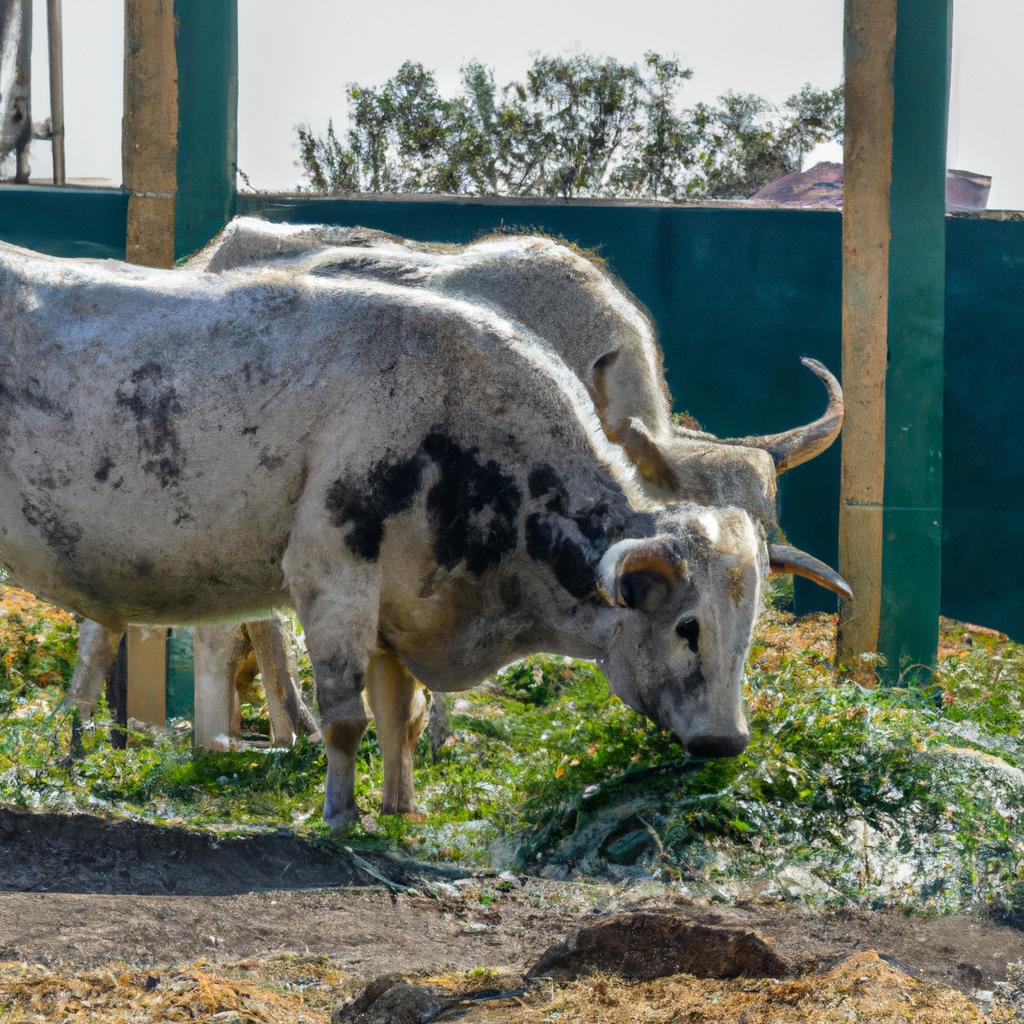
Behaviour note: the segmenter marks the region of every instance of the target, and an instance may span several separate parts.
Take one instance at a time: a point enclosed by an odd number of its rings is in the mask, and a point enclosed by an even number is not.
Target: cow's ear
[[[674,545],[667,538],[653,538],[642,540],[625,540],[613,545],[602,559],[600,571],[604,596],[609,604],[637,610],[650,611],[657,607],[686,576],[686,563]]]
[[[629,417],[620,424],[614,434],[609,434],[610,438],[621,445],[644,479],[665,491],[671,493],[677,492],[679,487],[678,478],[657,440],[648,430],[645,424],[635,417]]]

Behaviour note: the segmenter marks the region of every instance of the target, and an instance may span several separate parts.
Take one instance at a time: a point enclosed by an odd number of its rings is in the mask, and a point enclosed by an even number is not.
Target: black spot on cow
[[[351,551],[371,561],[378,558],[387,518],[404,511],[410,507],[420,486],[422,471],[422,458],[417,454],[411,458],[397,461],[381,460],[372,467],[365,482],[358,484],[338,478],[328,490],[326,506],[336,527],[351,526],[344,540]]]
[[[95,480],[102,483],[107,481],[111,471],[115,466],[115,462],[108,456],[103,456],[100,461],[94,475]]]
[[[527,553],[533,560],[549,565],[560,585],[576,599],[599,604],[596,567],[599,560],[594,552],[585,550],[584,546],[565,532],[558,520],[543,516],[539,513],[532,513],[526,519],[526,535]]]
[[[183,411],[172,380],[160,364],[150,361],[138,368],[116,389],[115,398],[118,407],[130,413],[134,418],[141,452],[149,457],[143,464],[143,469],[158,478],[162,489],[176,482],[181,475],[182,453],[174,418]]]
[[[529,496],[534,499],[546,498],[545,507],[550,511],[563,515],[567,514],[568,498],[568,493],[561,479],[554,468],[550,464],[544,463],[533,466],[528,477]]]
[[[527,549],[531,558],[550,565],[560,584],[573,596],[582,600],[597,600],[596,566],[606,548],[624,535],[624,523],[621,516],[616,516],[608,502],[601,500],[581,509],[571,511],[568,489],[557,471],[548,463],[534,465],[528,476],[528,484],[531,498],[540,503],[548,514],[534,513],[528,517],[526,525]]]
[[[259,429],[257,425],[252,425],[243,427],[241,432],[243,436],[246,435],[255,435]]]
[[[514,477],[504,472],[494,460],[481,461],[477,448],[464,448],[443,433],[433,432],[423,441],[423,450],[437,465],[440,476],[427,495],[427,504],[434,535],[434,555],[440,566],[450,569],[463,562],[471,573],[479,575],[498,564],[502,557],[515,550],[517,543],[517,519],[523,496]]]
[[[82,530],[78,525],[66,518],[61,511],[49,504],[36,502],[24,495],[20,512],[28,523],[39,530],[51,551],[66,559],[72,559],[82,535]]]
[[[260,466],[270,472],[272,472],[280,467],[285,461],[284,456],[271,454],[270,448],[265,448],[261,450],[258,461]]]
[[[436,431],[426,436],[418,452],[406,459],[384,459],[375,464],[364,481],[337,479],[329,488],[325,504],[336,527],[350,526],[344,541],[352,551],[369,560],[378,558],[387,519],[409,509],[421,487],[424,469],[432,461],[438,469],[438,478],[427,493],[427,509],[432,530],[434,555],[439,565],[450,570],[462,563],[476,576],[497,565],[503,556],[514,550],[518,542],[517,519],[523,497],[514,477],[502,471],[494,460],[482,460],[478,449],[461,446],[446,435]]]
[[[140,558],[133,564],[133,568],[137,576],[145,578],[152,575],[154,568],[153,562],[146,558]]]
[[[499,580],[498,591],[501,602],[507,613],[511,614],[519,611],[523,603],[523,589],[521,581],[518,576],[504,576]]]

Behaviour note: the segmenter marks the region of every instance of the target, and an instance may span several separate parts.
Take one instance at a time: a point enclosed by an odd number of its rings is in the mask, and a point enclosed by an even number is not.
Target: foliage
[[[548,196],[611,196],[666,199],[694,197],[728,198],[749,196],[767,182],[800,167],[803,156],[818,143],[842,137],[842,89],[819,90],[807,84],[780,109],[757,95],[728,93],[714,103],[681,108],[679,90],[693,74],[676,60],[649,51],[638,65],[578,52],[563,56],[535,55],[524,79],[497,86],[492,69],[475,60],[461,68],[461,89],[453,96],[441,95],[434,72],[408,60],[379,88],[348,84],[348,129],[340,139],[332,120],[321,137],[308,124],[297,128],[301,165],[310,189],[319,192],[379,192],[414,191],[483,195]]]
[[[77,625],[74,617],[54,607],[44,604],[18,588],[0,583],[0,713],[8,713],[13,697],[27,687],[65,685],[71,680],[77,646]]]
[[[979,635],[955,644],[946,637],[942,666],[930,690],[865,689],[830,664],[833,620],[826,616],[796,622],[770,610],[759,628],[748,671],[747,697],[753,742],[740,758],[702,762],[686,759],[672,738],[610,696],[603,675],[590,663],[548,656],[527,659],[452,703],[453,736],[432,761],[424,740],[417,758],[416,780],[425,822],[367,814],[348,842],[399,846],[420,857],[512,864],[531,870],[633,877],[657,874],[692,892],[723,898],[771,894],[814,901],[941,910],[986,905],[1011,915],[1024,910],[1024,647]],[[135,735],[126,751],[110,750],[103,710],[83,729],[81,757],[69,760],[70,720],[58,710],[59,687],[35,687],[30,676],[6,674],[0,740],[0,801],[29,807],[74,808],[223,829],[281,827],[319,831],[324,772],[323,751],[302,741],[293,749],[193,755],[188,722]],[[359,802],[366,810],[378,805],[381,783],[380,752],[371,726],[360,752]],[[13,663],[23,665],[36,644],[32,627],[19,633]],[[33,663],[67,657],[64,627],[52,631],[53,652]],[[39,623],[42,607],[21,610],[25,623]]]

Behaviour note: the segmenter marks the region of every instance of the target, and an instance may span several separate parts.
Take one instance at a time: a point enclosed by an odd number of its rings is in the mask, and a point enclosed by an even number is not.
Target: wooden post
[[[846,396],[840,517],[840,570],[853,586],[855,601],[844,607],[840,618],[839,658],[855,664],[860,654],[878,652],[885,658],[883,676],[891,681],[935,664],[941,575],[942,428],[945,259],[945,161],[949,74],[950,0],[846,0],[845,39],[846,119],[844,165],[843,379]]]
[[[216,234],[234,213],[237,136],[237,0],[125,0],[125,65],[122,155],[124,186],[130,191],[126,253],[129,261],[163,268],[200,247]]]

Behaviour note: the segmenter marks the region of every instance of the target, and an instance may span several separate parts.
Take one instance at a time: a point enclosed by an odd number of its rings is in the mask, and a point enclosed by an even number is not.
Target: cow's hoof
[[[324,814],[324,819],[332,834],[339,834],[347,830],[359,820],[359,810],[354,808],[350,810],[345,810],[329,815]]]
[[[410,821],[417,822],[422,822],[426,821],[426,814],[414,803],[410,804],[405,803],[398,805],[383,805],[381,812],[382,816],[400,816]]]

